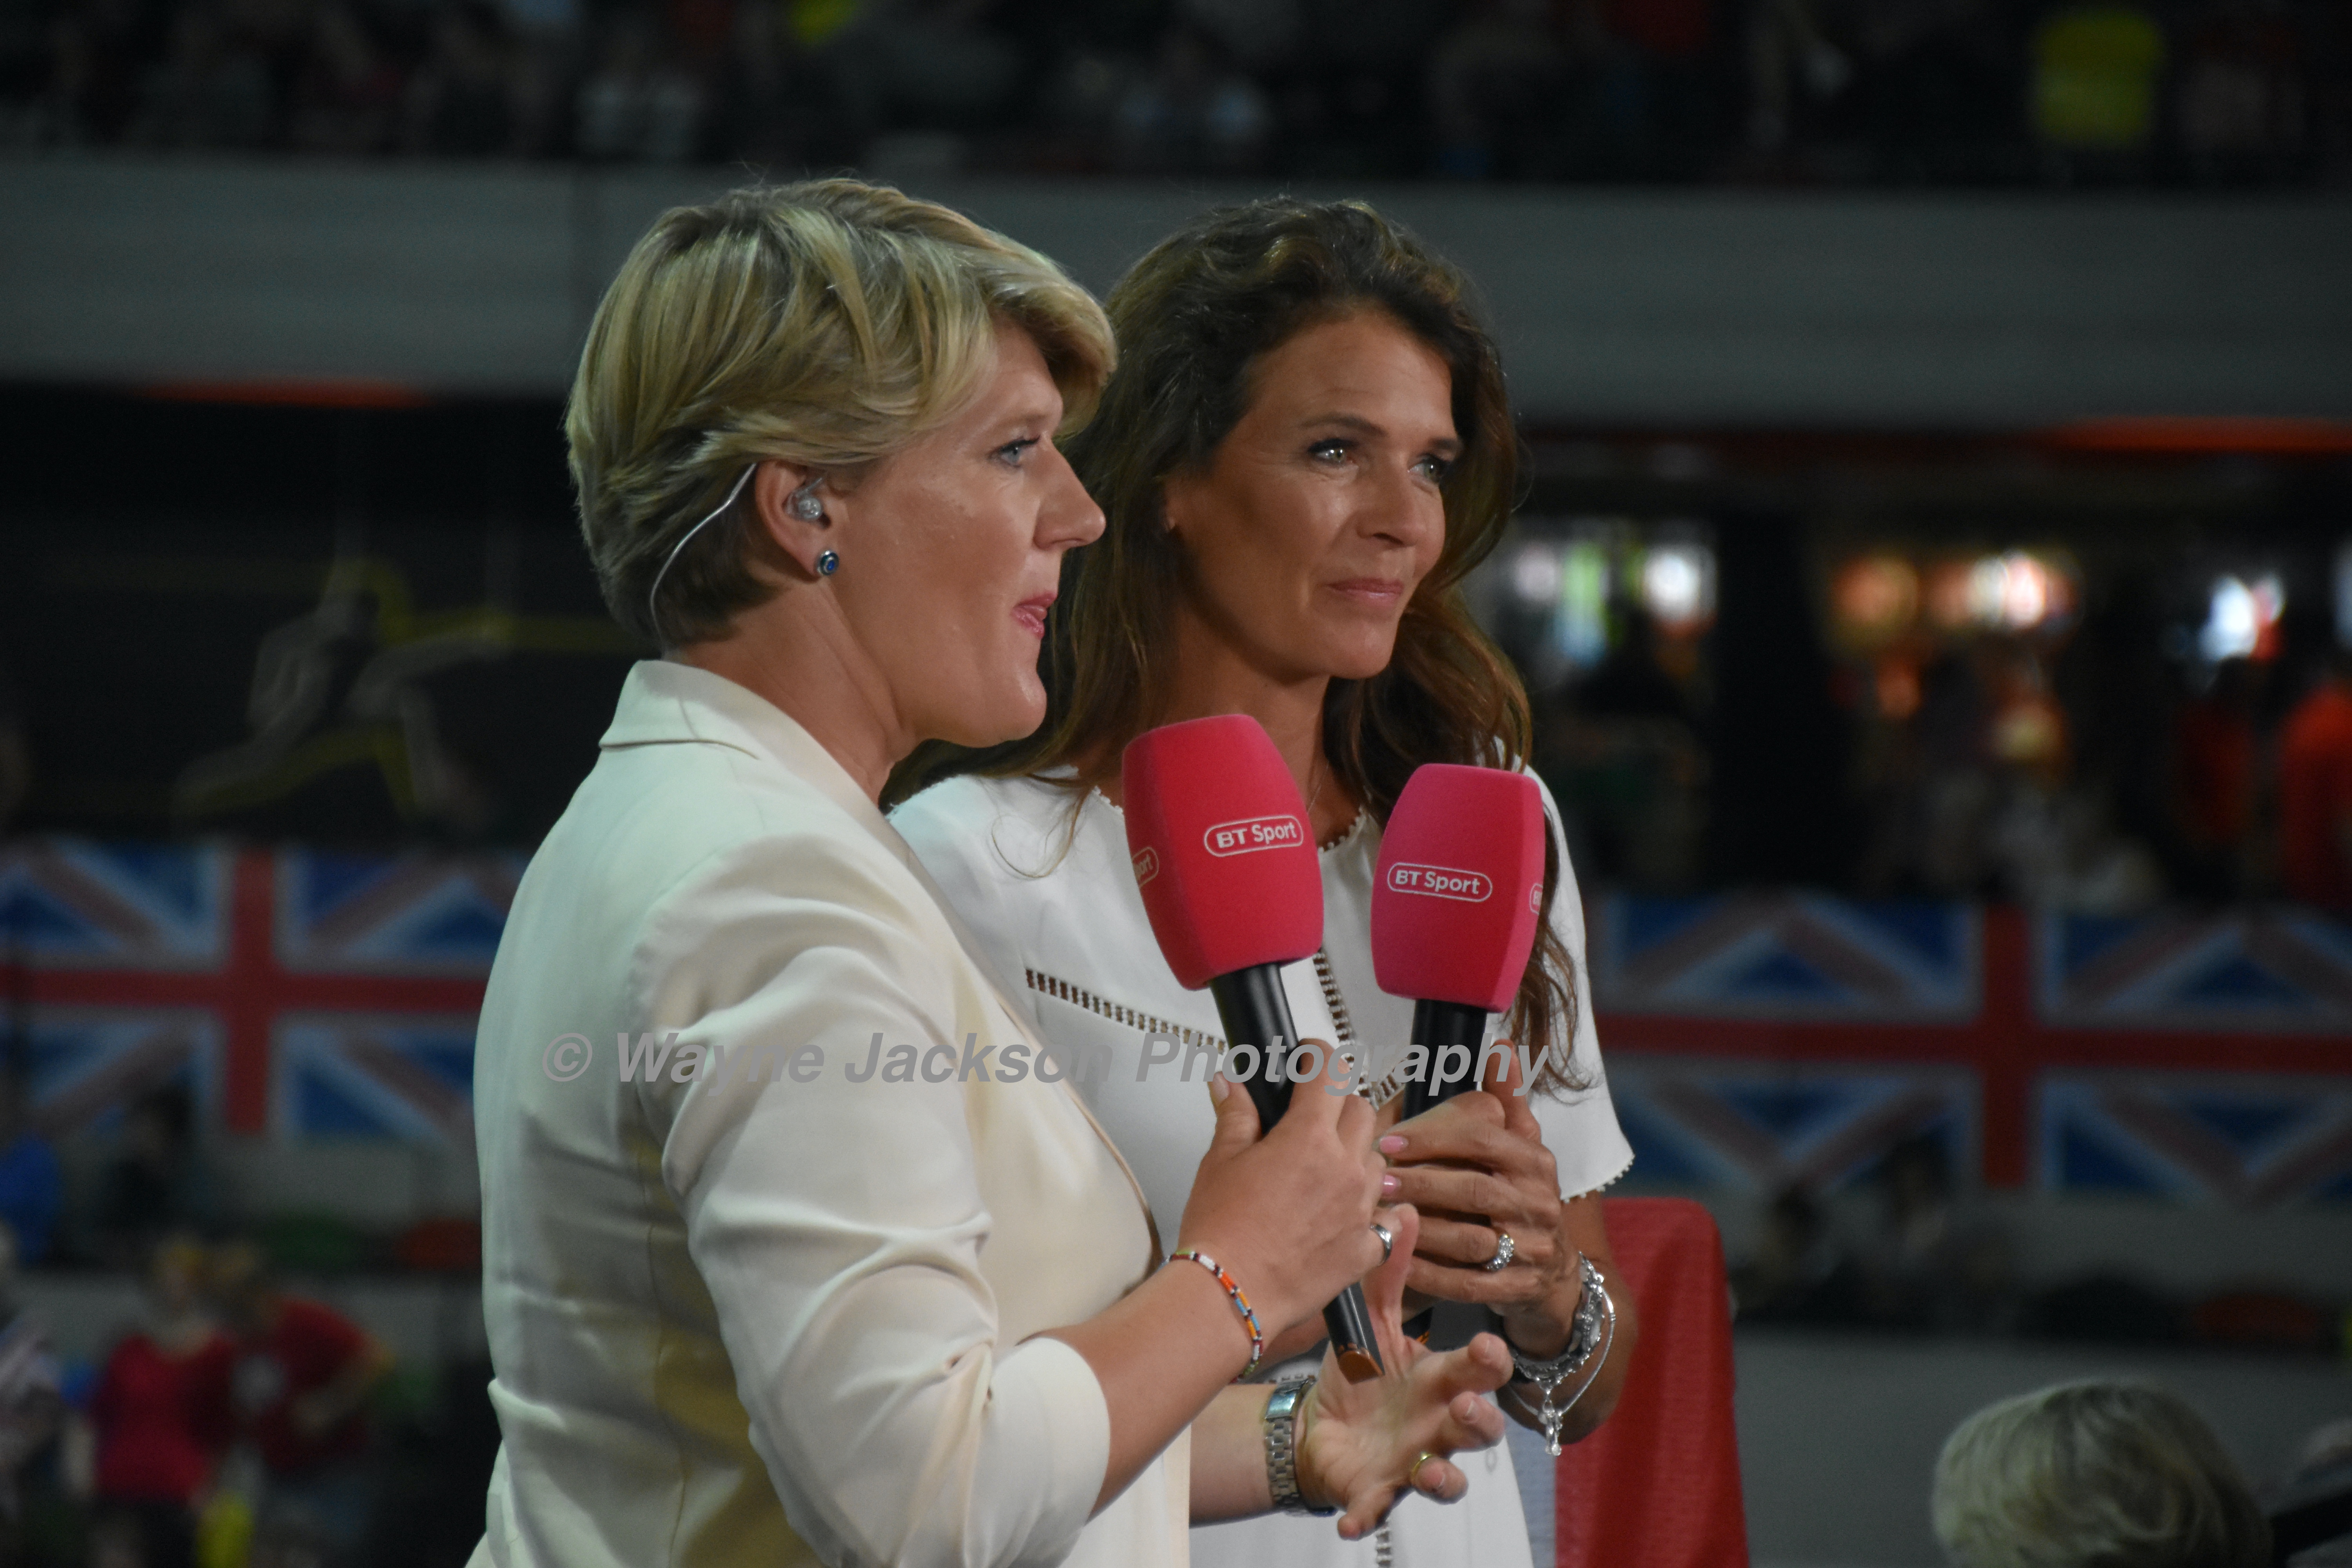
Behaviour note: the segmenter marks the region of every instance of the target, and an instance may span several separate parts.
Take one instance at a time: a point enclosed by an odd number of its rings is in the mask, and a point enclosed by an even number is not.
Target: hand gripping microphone
[[[1322,942],[1322,886],[1310,826],[1295,784],[1265,731],[1247,715],[1223,715],[1150,730],[1127,745],[1122,761],[1123,808],[1132,865],[1155,937],[1175,976],[1188,989],[1210,989],[1234,1057],[1247,1047],[1257,1067],[1242,1079],[1267,1131],[1287,1110],[1293,1087],[1288,1069],[1297,1037],[1279,977],[1279,965],[1312,956]],[[1361,1286],[1352,1284],[1323,1311],[1333,1351],[1351,1381],[1378,1375],[1383,1370]]]
[[[1489,1016],[1512,1005],[1538,934],[1548,828],[1536,780],[1514,770],[1425,763],[1412,773],[1384,827],[1370,919],[1376,979],[1385,992],[1416,1001],[1410,1041],[1430,1051],[1426,1071],[1405,1087],[1402,1114],[1409,1118],[1478,1085],[1475,1062]],[[1462,1070],[1441,1082],[1441,1065],[1455,1062]]]

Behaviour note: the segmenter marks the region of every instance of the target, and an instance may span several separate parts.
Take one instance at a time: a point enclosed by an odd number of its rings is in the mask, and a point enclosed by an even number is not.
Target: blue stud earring
[[[816,560],[816,569],[820,575],[830,576],[835,573],[839,564],[839,557],[835,552],[829,548],[821,552]]]

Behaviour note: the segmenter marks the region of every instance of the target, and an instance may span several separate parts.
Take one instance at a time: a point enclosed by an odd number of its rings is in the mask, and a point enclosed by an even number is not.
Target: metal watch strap
[[[1283,1512],[1327,1517],[1339,1511],[1334,1508],[1308,1506],[1299,1489],[1297,1478],[1297,1432],[1301,1407],[1318,1383],[1316,1376],[1286,1378],[1276,1384],[1265,1407],[1263,1422],[1267,1474],[1274,1510]]]

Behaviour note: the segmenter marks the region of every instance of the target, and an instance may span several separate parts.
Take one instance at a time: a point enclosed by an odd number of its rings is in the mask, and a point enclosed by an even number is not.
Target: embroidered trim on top
[[[1349,1009],[1328,957],[1328,948],[1319,947],[1314,956],[1318,977],[1339,1038],[1338,1044],[1342,1055],[1354,1066],[1362,1066],[1361,1054]],[[1376,1083],[1359,1077],[1353,1090],[1377,1110],[1402,1090],[1402,1064]]]
[[[1027,988],[1153,1037],[1171,1037],[1185,1046],[1200,1045],[1223,1057],[1227,1047],[1223,1037],[1174,1023],[1107,999],[1063,979],[1032,969],[1024,969]],[[1323,950],[1315,955],[1318,976],[1334,1020],[1341,1049],[1351,1064],[1360,1060],[1350,1016]],[[1378,1083],[1358,1082],[1353,1091],[1367,1100],[1376,1110],[1402,1090],[1401,1067]]]
[[[1156,1037],[1171,1037],[1187,1046],[1199,1045],[1211,1048],[1222,1058],[1227,1045],[1221,1037],[1168,1021],[1108,1000],[1060,978],[1031,969],[1024,969],[1028,988],[1087,1010],[1109,1020]]]

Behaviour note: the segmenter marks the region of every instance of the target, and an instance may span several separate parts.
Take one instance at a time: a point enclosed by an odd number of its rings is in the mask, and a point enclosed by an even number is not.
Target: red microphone
[[[1279,977],[1279,965],[1312,956],[1321,943],[1323,910],[1320,872],[1305,807],[1281,756],[1259,723],[1246,715],[1225,715],[1181,722],[1146,731],[1129,743],[1122,757],[1123,811],[1133,868],[1155,938],[1181,984],[1212,992],[1229,1045],[1228,1068],[1251,1095],[1264,1130],[1271,1130],[1290,1105],[1292,1057],[1298,1040]],[[1379,1375],[1382,1367],[1361,1286],[1351,1284],[1323,1313],[1334,1352],[1351,1381]],[[1253,1065],[1246,1072],[1233,1063],[1245,1050]]]
[[[1475,1063],[1489,1014],[1508,1008],[1518,988],[1538,933],[1549,831],[1538,787],[1533,777],[1512,770],[1426,763],[1412,773],[1384,827],[1370,915],[1375,974],[1383,991],[1416,1000],[1410,1043],[1426,1047],[1431,1056],[1423,1075],[1404,1086],[1406,1118],[1477,1086]]]

